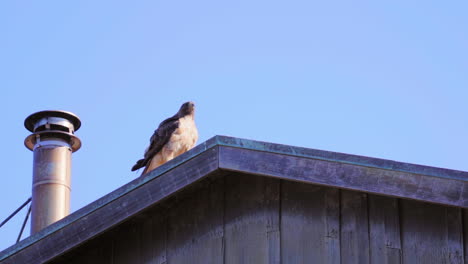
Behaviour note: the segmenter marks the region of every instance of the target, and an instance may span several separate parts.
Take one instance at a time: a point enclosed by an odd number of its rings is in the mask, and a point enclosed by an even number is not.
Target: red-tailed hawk
[[[173,116],[161,122],[150,139],[150,146],[145,151],[144,158],[137,161],[135,165],[132,167],[132,171],[134,171],[145,166],[146,167],[142,174],[146,173],[181,154],[193,148],[198,138],[198,131],[194,122],[195,106],[193,102],[187,102],[182,105],[177,113]]]

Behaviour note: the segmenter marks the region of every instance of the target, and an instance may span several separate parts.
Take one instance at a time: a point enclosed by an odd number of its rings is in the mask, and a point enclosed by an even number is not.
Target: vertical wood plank
[[[153,210],[149,216],[144,219],[141,224],[141,255],[140,259],[142,264],[162,264],[166,263],[166,245],[167,227],[166,225],[167,221],[166,212],[161,208],[157,210]]]
[[[463,222],[463,233],[464,251],[464,263],[467,264],[468,264],[468,209],[464,209],[462,210],[463,216],[462,214]]]
[[[105,235],[99,238],[98,238],[91,243],[88,247],[92,253],[87,253],[87,251],[81,252],[77,252],[77,257],[75,263],[91,263],[114,264],[114,243],[112,235]]]
[[[462,212],[461,208],[449,207],[445,207],[446,211],[447,231],[446,229],[447,239],[447,243],[448,263],[464,263],[463,233]]]
[[[341,205],[340,198],[340,189],[330,188],[325,190],[325,214],[323,220],[326,225],[325,229],[326,231],[326,240],[327,252],[325,255],[325,263],[341,263],[340,240],[341,242],[340,231],[340,209]]]
[[[82,259],[81,259],[82,253],[78,252],[78,257],[76,258],[80,261],[76,261],[76,263],[94,263],[92,262],[103,264],[114,264],[114,243],[112,235],[104,235],[93,242],[89,247],[91,250],[96,249],[91,255],[85,253]]]
[[[253,263],[258,264],[269,263],[280,264],[279,213],[279,193],[280,181],[275,179],[250,175],[236,174],[226,176],[225,225],[225,264],[242,264]]]
[[[115,234],[114,239],[114,249],[113,264],[123,264],[140,263],[141,249],[140,231],[141,229],[138,223],[132,221],[122,225],[119,229]]]
[[[140,222],[141,228],[140,238],[141,240],[141,254],[140,259],[142,264],[147,263],[152,263],[153,261],[153,238],[154,240],[153,233],[153,218],[151,217],[147,217]]]
[[[73,251],[58,257],[46,263],[53,264],[60,264],[65,263],[69,264],[92,263],[113,264],[113,244],[112,237],[107,234],[87,242],[86,244],[78,248]]]
[[[282,263],[295,264],[314,263],[340,264],[339,238],[339,189],[323,187],[295,182],[286,181],[282,182],[281,195],[281,251]]]
[[[223,218],[224,182],[223,178],[218,178],[214,181],[204,182],[202,187],[197,187],[196,191],[192,191],[189,195],[182,198],[170,210],[168,221],[167,258],[167,263],[193,263],[218,264],[223,262]]]
[[[462,231],[462,222],[460,208],[449,207],[407,200],[401,200],[402,212],[402,219],[401,223],[402,233],[402,255],[403,263],[443,263],[458,264],[463,263],[463,243],[461,235]]]
[[[341,193],[341,242],[340,240],[341,258],[343,263],[354,264],[364,264],[369,263],[369,235],[368,224],[367,201],[367,194],[358,192],[348,191],[342,190]]]
[[[268,223],[267,228],[268,254],[268,263],[275,264],[281,264],[281,246],[280,237],[281,233],[280,228],[280,212],[281,208],[280,205],[280,201],[281,181],[267,178],[266,183],[265,193],[266,201],[265,199],[267,219]]]
[[[401,263],[401,245],[399,219],[398,199],[375,195],[368,195],[369,209],[369,221],[370,243],[370,262],[377,264],[397,264]]]

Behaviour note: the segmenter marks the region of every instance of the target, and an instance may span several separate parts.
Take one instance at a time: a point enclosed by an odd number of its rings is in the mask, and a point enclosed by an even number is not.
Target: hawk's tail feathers
[[[139,159],[133,167],[132,167],[131,171],[134,171],[139,169],[146,165],[145,159],[140,159],[140,161]]]

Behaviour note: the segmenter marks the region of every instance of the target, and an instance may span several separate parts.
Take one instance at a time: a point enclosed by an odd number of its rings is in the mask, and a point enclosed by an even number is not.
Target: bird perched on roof
[[[133,171],[146,166],[142,174],[146,173],[181,154],[193,148],[198,138],[198,131],[194,122],[195,106],[193,102],[187,102],[182,105],[177,113],[173,116],[164,120],[155,131],[150,140],[150,146],[145,151],[143,159],[138,160],[131,170]]]

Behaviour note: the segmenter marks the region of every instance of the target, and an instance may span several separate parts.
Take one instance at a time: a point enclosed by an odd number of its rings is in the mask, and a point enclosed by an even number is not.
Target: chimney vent
[[[72,113],[64,111],[48,110],[35,113],[26,118],[24,124],[26,128],[33,133],[26,138],[24,142],[25,146],[34,152],[33,171],[32,204],[31,225],[31,235],[68,215],[70,206],[71,160],[71,153],[77,151],[81,146],[81,140],[73,134],[81,127],[81,122],[79,118]]]

